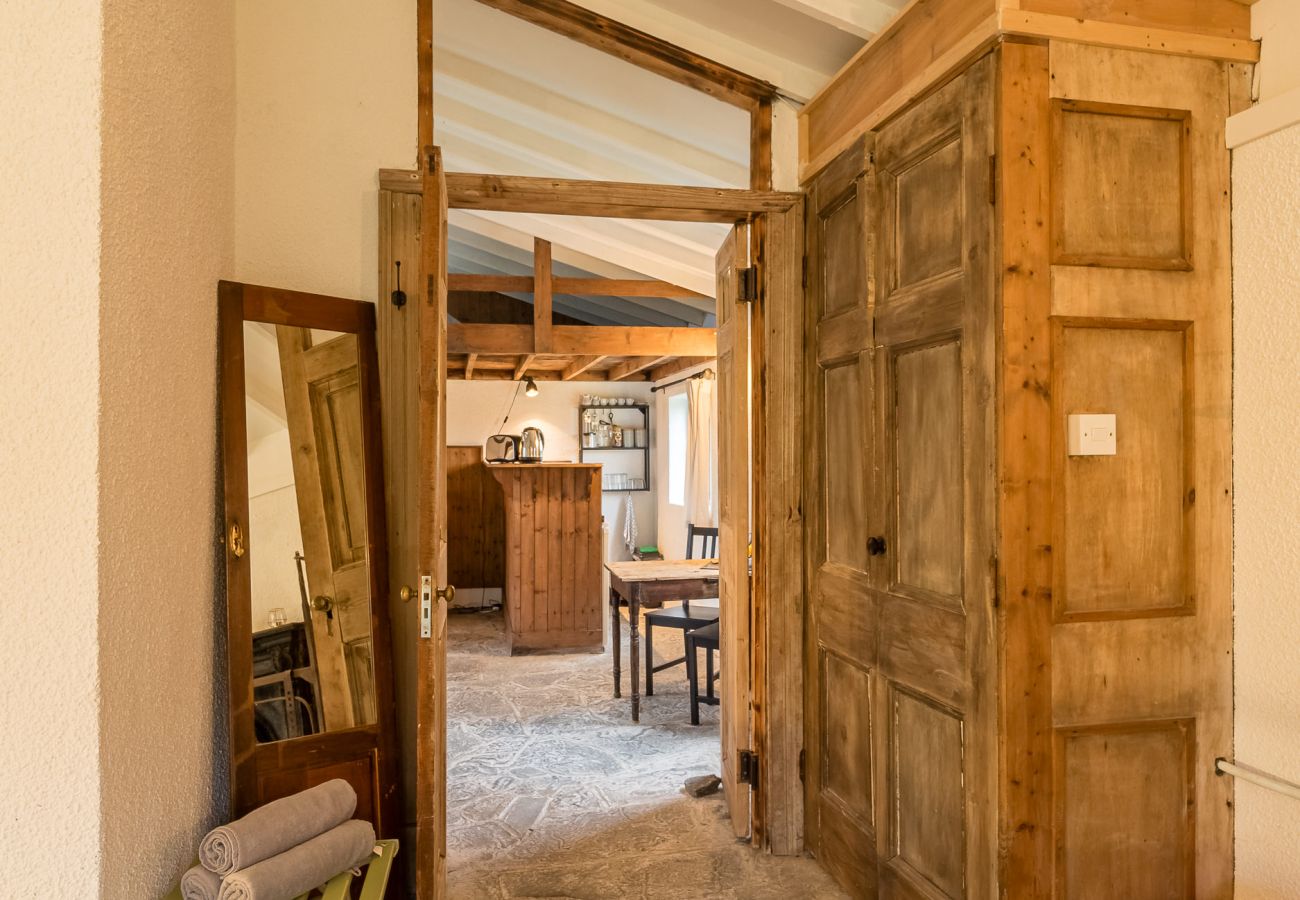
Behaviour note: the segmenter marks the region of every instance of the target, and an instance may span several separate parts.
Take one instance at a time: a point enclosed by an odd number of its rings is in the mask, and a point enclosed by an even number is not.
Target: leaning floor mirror
[[[232,811],[237,817],[267,802],[337,777],[351,782],[358,796],[357,817],[373,822],[380,837],[398,836],[399,777],[387,587],[386,537],[374,309],[372,304],[222,281],[220,288],[222,403]]]

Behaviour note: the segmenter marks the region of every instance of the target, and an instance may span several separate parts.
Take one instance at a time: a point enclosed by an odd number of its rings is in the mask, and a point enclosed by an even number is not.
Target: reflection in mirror
[[[367,548],[363,438],[356,335],[245,321],[244,331],[249,500],[248,552],[252,592],[254,715],[256,739],[263,743],[371,724],[376,721]]]

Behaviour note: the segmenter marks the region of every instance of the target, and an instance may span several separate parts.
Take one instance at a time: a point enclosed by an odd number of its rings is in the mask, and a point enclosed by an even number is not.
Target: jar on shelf
[[[617,448],[621,448],[625,446],[625,431],[622,426],[615,424],[611,426],[611,446]]]

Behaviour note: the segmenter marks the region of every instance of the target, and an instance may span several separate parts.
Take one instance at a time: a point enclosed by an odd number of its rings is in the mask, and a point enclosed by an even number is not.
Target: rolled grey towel
[[[196,865],[187,871],[181,878],[180,887],[183,900],[218,900],[219,893],[222,881],[221,877],[201,865]]]
[[[375,833],[372,824],[359,820],[352,820],[273,857],[227,876],[222,884],[218,900],[290,900],[322,885],[333,877],[368,860],[375,846]]]
[[[353,787],[342,779],[334,779],[323,784],[264,805],[233,823],[214,829],[202,841],[199,848],[199,861],[204,867],[223,877],[235,871],[247,868],[325,832],[350,819],[355,811],[357,799]]]

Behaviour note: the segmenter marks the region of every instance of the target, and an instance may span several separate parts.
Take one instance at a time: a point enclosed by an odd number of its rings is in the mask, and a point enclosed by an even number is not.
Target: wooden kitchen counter
[[[576,651],[600,651],[603,647],[601,496],[601,465],[575,463],[485,464],[502,488],[505,502],[506,540],[505,606],[510,653],[563,650]]]

